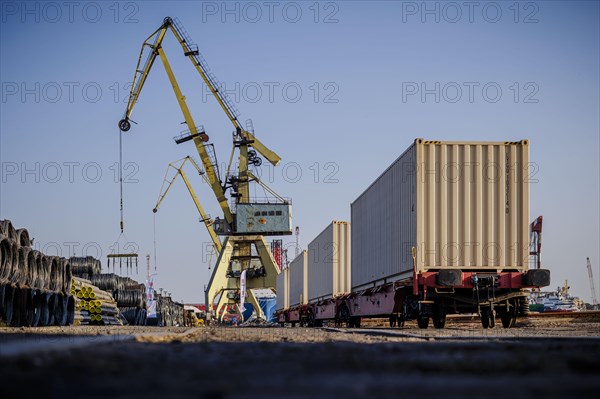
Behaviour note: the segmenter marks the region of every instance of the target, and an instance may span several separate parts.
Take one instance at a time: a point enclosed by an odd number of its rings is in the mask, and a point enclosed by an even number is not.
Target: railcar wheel
[[[402,313],[398,315],[397,316],[397,324],[398,328],[402,328],[405,326],[405,322],[406,318],[404,314]]]
[[[519,306],[520,304],[518,299],[516,300],[511,300],[508,308],[503,310],[499,314],[502,324],[504,328],[512,328],[516,323],[519,311]]]
[[[513,317],[512,319],[511,311],[502,311],[499,315],[501,320],[502,326],[505,328],[511,328],[513,325]]]
[[[432,316],[432,321],[435,329],[442,329],[445,327],[446,317],[446,309],[443,303],[440,302],[435,304],[433,309]]]
[[[347,327],[352,327],[352,321],[350,316],[350,312],[346,304],[344,304],[340,307],[339,311],[339,315],[338,318],[339,322],[343,325],[345,323]]]
[[[494,328],[495,326],[495,320],[494,313],[491,308],[485,308],[481,310],[481,317],[482,327],[485,329],[490,328]]]
[[[311,327],[315,327],[315,317],[313,313],[311,312],[309,312],[307,318],[307,326],[313,328]]]
[[[361,318],[359,317],[351,317],[349,321],[349,327],[352,328],[360,328],[361,324]]]
[[[419,316],[417,319],[417,323],[419,328],[422,329],[427,329],[429,325],[429,317],[427,316]]]

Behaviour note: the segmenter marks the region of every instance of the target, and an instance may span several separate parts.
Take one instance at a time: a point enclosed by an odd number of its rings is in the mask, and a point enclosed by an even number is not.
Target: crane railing
[[[236,121],[240,113],[235,106],[233,102],[223,89],[224,87],[215,76],[206,60],[200,53],[197,45],[193,43],[188,33],[180,22],[178,18],[174,18],[170,20],[173,27],[182,40],[182,44],[184,47],[184,55],[189,56],[193,59],[193,62],[203,70],[209,83],[209,89],[214,88],[216,97],[218,96],[227,110],[231,118]]]

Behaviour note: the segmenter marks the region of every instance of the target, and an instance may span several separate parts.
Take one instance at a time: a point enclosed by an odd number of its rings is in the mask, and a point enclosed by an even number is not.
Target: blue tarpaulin
[[[260,289],[262,290],[257,289],[253,290],[267,321],[275,321],[274,314],[275,309],[276,305],[276,297],[274,293],[270,290]],[[243,313],[244,322],[246,321],[251,317],[254,310],[252,304],[246,302],[244,305],[245,309]]]

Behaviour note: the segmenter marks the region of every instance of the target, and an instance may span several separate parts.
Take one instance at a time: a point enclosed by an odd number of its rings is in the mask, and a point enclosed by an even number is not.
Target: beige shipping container
[[[278,275],[276,279],[276,291],[277,295],[276,306],[276,310],[281,310],[289,308],[289,269],[285,267]]]
[[[529,186],[530,168],[528,139],[517,142],[448,142],[417,140],[362,194],[351,204],[352,238],[352,286],[354,290],[409,277],[413,268],[411,249],[416,247],[416,264],[419,272],[449,268],[467,270],[527,270],[529,257]]]
[[[289,265],[288,269],[289,273],[289,307],[307,303],[308,285],[308,280],[307,276],[308,270],[308,260],[307,251],[303,250]]]
[[[310,302],[328,298],[351,291],[351,269],[350,265],[351,257],[351,225],[349,222],[337,221],[332,221],[308,246],[308,298]]]

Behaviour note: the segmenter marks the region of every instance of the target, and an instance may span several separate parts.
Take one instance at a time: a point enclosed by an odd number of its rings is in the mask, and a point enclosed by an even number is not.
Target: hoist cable
[[[154,238],[153,245],[153,250],[154,260],[155,272],[157,268],[156,241],[156,213],[154,213],[153,216],[153,233],[154,235],[153,240]]]
[[[120,229],[122,234],[124,230],[124,224],[123,195],[123,190],[122,167],[122,160],[123,156],[122,145],[122,130],[119,130],[119,173],[120,195]]]

